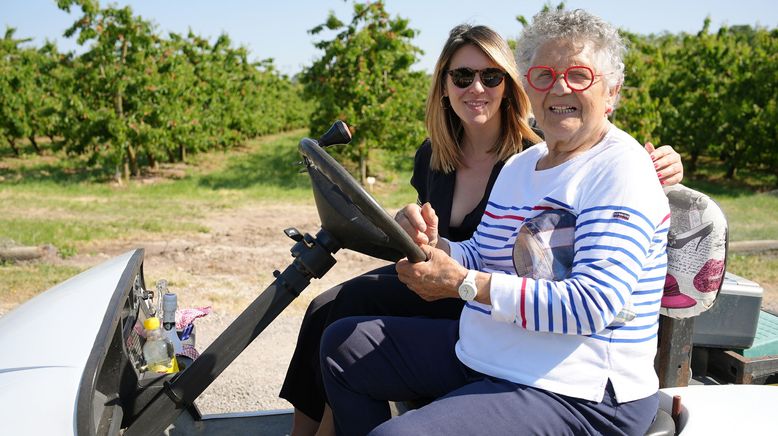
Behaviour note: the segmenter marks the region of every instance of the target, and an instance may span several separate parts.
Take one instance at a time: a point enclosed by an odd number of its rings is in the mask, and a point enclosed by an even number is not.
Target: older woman
[[[537,434],[643,434],[656,414],[658,380],[653,370],[659,307],[666,267],[666,239],[670,211],[650,160],[629,135],[607,122],[616,103],[623,76],[623,45],[615,28],[589,13],[578,10],[541,12],[521,37],[519,55],[534,113],[545,134],[545,141],[508,160],[494,184],[484,215],[472,239],[458,244],[437,236],[438,219],[432,206],[407,206],[398,219],[428,254],[428,261],[413,265],[403,260],[396,265],[402,281],[426,301],[459,296],[466,304],[459,321],[415,318],[375,317],[346,318],[331,325],[322,338],[321,355],[323,378],[339,434]],[[429,405],[390,421],[387,400],[407,400],[422,397],[439,398]]]

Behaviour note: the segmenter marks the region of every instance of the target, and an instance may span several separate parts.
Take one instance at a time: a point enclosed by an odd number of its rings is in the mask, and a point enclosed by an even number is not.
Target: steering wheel
[[[413,263],[426,261],[426,255],[413,241],[405,231],[347,171],[321,147],[324,146],[347,143],[351,140],[347,125],[341,121],[337,121],[319,141],[304,137],[299,144],[299,150],[304,157],[314,190],[314,195],[323,228],[332,233],[342,246],[371,256],[393,261],[406,257]]]

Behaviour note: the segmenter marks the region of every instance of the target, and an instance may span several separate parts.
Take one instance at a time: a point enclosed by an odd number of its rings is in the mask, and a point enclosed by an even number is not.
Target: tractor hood
[[[102,354],[101,347],[96,347],[111,307],[119,284],[129,265],[142,257],[142,250],[136,250],[121,255],[76,276],[39,295],[0,318],[0,422],[4,434],[77,434],[76,418],[80,387],[84,381],[91,387],[93,381],[83,378],[94,378],[95,370],[85,371],[89,362],[100,362],[102,356],[93,355],[93,349]]]

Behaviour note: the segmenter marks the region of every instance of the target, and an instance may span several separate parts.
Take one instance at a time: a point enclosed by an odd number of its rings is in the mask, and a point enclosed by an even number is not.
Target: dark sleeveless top
[[[483,196],[475,208],[466,215],[459,227],[449,227],[456,176],[456,170],[447,174],[430,168],[431,152],[431,143],[428,138],[418,149],[415,156],[413,173],[410,184],[417,190],[419,204],[430,202],[439,219],[439,235],[455,242],[469,239],[475,231],[482,218],[489,195],[498,175],[504,164],[502,161],[497,162],[492,169],[487,186]]]
[[[456,176],[456,170],[446,174],[442,171],[432,170],[430,164],[432,148],[430,139],[428,137],[417,150],[414,160],[413,174],[411,180],[411,184],[417,191],[419,204],[430,202],[439,219],[439,235],[452,241],[457,242],[470,239],[480,222],[492,189],[497,177],[504,165],[504,161],[499,161],[493,166],[485,192],[476,207],[466,215],[459,227],[450,227],[451,212]],[[542,132],[531,124],[535,133],[542,137]],[[523,145],[525,149],[534,144],[525,140]]]

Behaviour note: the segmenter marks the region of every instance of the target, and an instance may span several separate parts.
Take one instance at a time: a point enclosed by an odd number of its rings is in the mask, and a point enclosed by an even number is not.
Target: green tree
[[[763,29],[746,26],[739,26],[721,29],[716,36],[718,44],[723,47],[724,54],[721,61],[720,80],[726,88],[726,93],[722,95],[720,105],[723,121],[719,129],[722,141],[715,144],[711,151],[722,159],[726,170],[725,177],[729,179],[735,178],[737,170],[750,164],[754,167],[763,166],[764,159],[778,152],[775,109],[778,98],[778,57],[775,31],[771,33]]]
[[[706,19],[702,29],[695,35],[686,34],[664,38],[655,57],[666,59],[653,71],[655,79],[651,86],[651,95],[660,101],[661,125],[656,128],[660,136],[675,143],[689,157],[685,161],[687,173],[695,174],[700,156],[722,159],[726,178],[735,178],[737,169],[746,166],[758,167],[769,161],[766,157],[776,153],[775,107],[778,100],[776,42],[776,32],[744,26],[733,28],[723,27],[714,33],[710,31],[710,19]]]
[[[45,51],[39,51],[33,48],[20,47],[30,39],[14,39],[15,28],[7,28],[4,36],[0,43],[0,131],[16,156],[21,153],[16,141],[22,138],[27,138],[37,153],[42,154],[35,135],[46,133],[45,125],[50,113],[47,108],[52,102],[51,90],[43,75],[49,62]]]
[[[175,34],[165,38],[156,33],[153,24],[133,14],[130,8],[101,7],[95,0],[59,0],[60,7],[68,11],[73,5],[81,8],[84,15],[65,32],[66,36],[78,35],[79,44],[91,43],[89,50],[72,63],[72,74],[66,84],[70,89],[68,98],[64,100],[65,124],[63,131],[68,152],[89,155],[92,162],[118,169],[124,177],[139,176],[143,167],[155,167],[160,160],[184,161],[189,153],[195,153],[215,147],[232,147],[249,137],[301,126],[306,114],[299,87],[275,70],[271,60],[250,63],[247,50],[243,47],[234,48],[227,34],[220,35],[213,43],[190,32],[186,37]]]
[[[149,109],[148,98],[153,89],[149,88],[152,65],[157,50],[156,39],[151,23],[133,15],[129,7],[120,8],[110,7],[101,9],[96,1],[84,0],[59,0],[59,6],[68,12],[72,5],[80,6],[84,15],[64,33],[69,37],[78,34],[78,43],[93,42],[90,48],[76,64],[76,79],[74,91],[80,96],[71,100],[71,108],[81,112],[81,118],[69,132],[73,135],[68,139],[81,151],[90,149],[97,153],[93,157],[106,159],[108,164],[120,168],[125,180],[129,175],[140,176],[138,158],[142,145],[133,140],[137,137],[138,126],[143,124],[143,117]],[[142,135],[143,139],[152,139]]]
[[[304,71],[301,78],[307,96],[316,100],[309,124],[312,132],[324,132],[334,120],[340,119],[348,123],[352,129],[352,146],[342,153],[359,165],[359,176],[364,185],[368,172],[367,164],[370,149],[407,150],[418,145],[423,136],[423,127],[425,97],[429,82],[423,73],[410,71],[421,50],[410,43],[416,32],[408,27],[408,20],[390,17],[381,1],[371,3],[355,3],[353,18],[349,24],[344,24],[331,12],[326,22],[310,30],[311,34],[317,35],[326,29],[337,32],[333,39],[316,42],[314,46],[323,51],[323,55]]]
[[[640,141],[654,141],[657,128],[662,122],[659,99],[651,93],[667,62],[660,44],[655,38],[648,38],[622,31],[622,36],[627,40],[631,48],[625,57],[625,79],[621,91],[619,103],[612,116],[612,122],[629,133]]]

